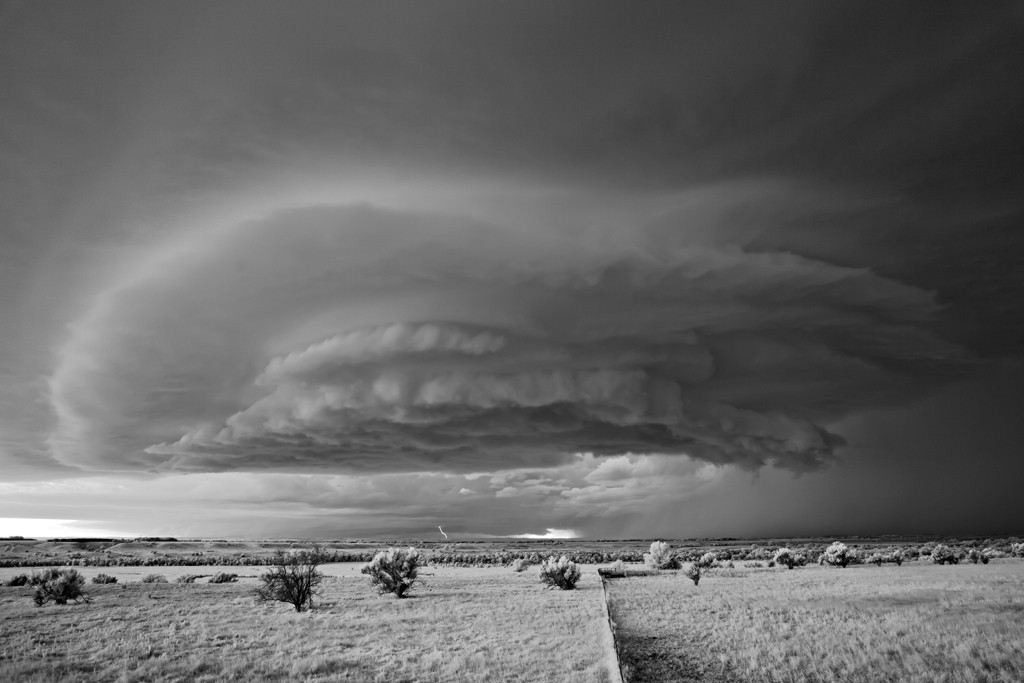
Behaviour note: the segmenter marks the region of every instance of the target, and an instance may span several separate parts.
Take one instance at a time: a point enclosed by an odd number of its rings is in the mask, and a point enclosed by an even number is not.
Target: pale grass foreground
[[[670,680],[851,683],[967,683],[1024,681],[1024,561],[998,560],[986,565],[937,566],[929,562],[904,563],[903,567],[863,565],[841,568],[810,566],[804,568],[711,570],[697,586],[676,572],[614,580],[609,585],[611,616],[616,623],[621,661],[634,682]]]
[[[608,680],[601,587],[594,570],[586,572],[576,591],[545,591],[534,569],[518,574],[506,569],[425,568],[422,583],[407,600],[379,596],[364,576],[328,564],[323,597],[311,612],[296,614],[289,605],[254,605],[251,592],[256,580],[248,577],[236,584],[138,584],[88,585],[94,599],[92,605],[34,607],[30,588],[0,588],[0,681],[388,681],[560,681],[584,683]]]

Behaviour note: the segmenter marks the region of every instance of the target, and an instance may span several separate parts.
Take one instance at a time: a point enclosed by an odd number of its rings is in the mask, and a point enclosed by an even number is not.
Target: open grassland
[[[711,681],[876,683],[881,682],[1024,682],[1024,561],[998,560],[986,565],[940,566],[923,562],[880,567],[865,565],[843,569],[812,566],[793,570],[767,569],[712,570],[696,585],[676,572],[608,581],[609,600],[622,662],[629,681]]]
[[[426,568],[411,598],[379,597],[355,565],[326,565],[323,597],[312,612],[296,613],[287,604],[254,605],[251,591],[257,579],[244,577],[234,584],[138,584],[144,574],[161,573],[171,580],[197,568],[106,568],[106,573],[118,576],[119,584],[89,586],[93,604],[34,607],[31,588],[0,587],[0,681],[483,681],[608,681],[608,649],[599,580],[594,570],[586,571],[577,591],[544,591],[534,571],[517,574],[505,569]],[[103,569],[82,568],[90,577]]]

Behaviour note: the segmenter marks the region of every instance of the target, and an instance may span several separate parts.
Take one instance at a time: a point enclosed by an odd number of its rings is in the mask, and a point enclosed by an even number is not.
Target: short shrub
[[[149,574],[141,579],[141,583],[168,583],[167,579],[164,575],[158,574]]]
[[[763,568],[765,565],[761,562],[754,561],[752,562],[747,562],[742,565],[746,568]]]
[[[983,556],[982,552],[975,548],[971,548],[967,554],[967,559],[973,563],[978,564],[981,560]]]
[[[683,574],[688,578],[692,580],[695,586],[697,586],[702,575],[701,567],[696,563],[688,563],[683,569]]]
[[[953,549],[943,544],[938,544],[931,550],[931,558],[933,563],[938,564],[958,564],[960,558],[958,553]]]
[[[209,579],[208,583],[218,584],[222,583],[237,582],[238,574],[219,572]]]
[[[512,562],[511,567],[514,572],[519,573],[524,571],[529,568],[531,564],[528,559],[521,558],[517,558]]]
[[[903,562],[906,558],[904,552],[899,549],[894,549],[888,556],[888,560],[894,563],[898,566],[901,566]]]
[[[540,565],[540,581],[549,587],[556,587],[563,590],[573,590],[581,577],[581,572],[577,564],[563,555],[557,561],[551,556]]]
[[[843,543],[839,542],[833,542],[824,552],[819,559],[819,564],[826,564],[830,566],[836,566],[844,568],[854,560],[854,552]]]
[[[1024,558],[1024,543],[1011,543],[1010,548],[1010,556],[1018,558]]]
[[[399,598],[403,598],[417,580],[417,572],[421,563],[419,551],[411,547],[406,550],[398,549],[377,552],[372,561],[361,567],[361,573],[366,574],[370,577],[371,584],[375,586],[380,594],[393,593]]]
[[[774,563],[780,566],[784,566],[789,569],[793,569],[797,562],[795,553],[790,549],[786,547],[782,547],[776,551],[772,559]]]
[[[671,549],[668,543],[660,541],[653,541],[648,552],[644,554],[644,562],[647,567],[658,570],[675,568],[676,562],[672,554]]]
[[[607,571],[612,574],[623,576],[625,576],[627,569],[626,563],[621,560],[617,560],[608,567]]]
[[[55,581],[61,577],[63,570],[51,567],[38,572],[33,572],[29,581],[30,585],[34,586],[38,586],[46,582]]]
[[[118,582],[117,577],[108,575],[104,573],[100,573],[91,579],[92,583],[97,584],[113,584]]]
[[[865,561],[869,563],[874,563],[880,568],[886,558],[882,553],[875,552],[868,556]]]
[[[10,587],[17,587],[24,586],[30,583],[30,577],[26,574],[19,574],[7,580],[4,585]]]
[[[88,595],[84,592],[86,582],[84,577],[75,569],[64,569],[45,572],[47,578],[42,579],[37,583],[33,601],[38,607],[51,600],[59,605],[66,605],[70,599],[77,603],[84,602],[90,602]]]
[[[176,583],[185,584],[193,584],[197,579],[202,578],[202,575],[194,574],[186,574],[178,577],[175,580]]]
[[[703,570],[709,569],[715,566],[718,560],[717,555],[713,552],[709,552],[702,555],[696,563],[698,567],[699,567]]]

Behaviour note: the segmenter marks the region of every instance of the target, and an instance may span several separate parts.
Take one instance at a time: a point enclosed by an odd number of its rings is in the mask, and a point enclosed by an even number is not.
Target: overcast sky
[[[87,533],[199,536],[409,536],[545,534],[614,537],[1024,532],[1024,266],[1024,12],[1020,3],[920,3],[274,2],[53,2],[0,2],[0,533],[39,532],[38,518]]]

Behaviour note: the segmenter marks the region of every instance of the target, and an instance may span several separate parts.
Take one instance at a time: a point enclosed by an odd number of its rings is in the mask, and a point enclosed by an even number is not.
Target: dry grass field
[[[795,569],[753,569],[713,570],[697,586],[677,572],[609,581],[611,615],[616,624],[620,656],[631,683],[650,681],[709,681],[877,683],[886,681],[914,683],[994,682],[1017,683],[1024,680],[1024,561],[1000,560],[984,565],[940,566],[924,562],[882,567],[863,565],[843,569],[812,566]]]
[[[608,680],[606,628],[602,612],[602,592],[596,572],[589,569],[575,592],[543,590],[534,571],[517,574],[507,569],[426,568],[423,581],[406,600],[378,596],[355,565],[325,565],[325,593],[312,612],[296,613],[286,604],[254,605],[251,593],[257,579],[248,577],[231,584],[174,584],[174,577],[188,573],[213,574],[218,567],[80,568],[87,577],[102,572],[118,576],[119,584],[99,586],[89,583],[93,604],[34,607],[31,588],[0,587],[0,681],[484,681],[601,681]],[[172,584],[141,584],[137,580],[149,573],[163,573]],[[232,567],[231,572],[256,577],[261,567]],[[4,577],[27,571],[5,569]]]

